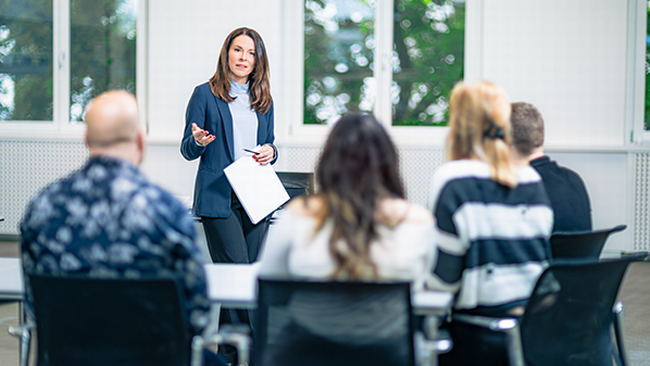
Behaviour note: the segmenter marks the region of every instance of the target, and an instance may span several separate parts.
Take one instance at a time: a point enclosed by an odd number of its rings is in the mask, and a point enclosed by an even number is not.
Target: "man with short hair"
[[[148,182],[137,166],[142,160],[145,146],[144,133],[139,123],[137,102],[133,95],[124,91],[109,91],[95,98],[88,107],[85,117],[87,128],[85,140],[90,152],[90,157],[83,167],[40,191],[28,205],[21,227],[21,254],[24,274],[50,274],[58,276],[79,275],[94,278],[133,278],[152,277],[177,279],[182,286],[187,308],[187,315],[193,334],[200,334],[207,324],[210,303],[207,297],[203,265],[206,261],[195,243],[195,225],[185,207],[166,191]],[[30,285],[26,283],[26,301],[29,309],[33,301]]]
[[[512,104],[512,111],[511,118],[514,156],[516,160],[524,164],[530,164],[540,174],[553,208],[555,218],[553,232],[592,231],[591,209],[589,197],[583,181],[578,174],[568,168],[562,167],[545,155],[543,150],[544,136],[544,122],[540,113],[532,104],[520,102]]]

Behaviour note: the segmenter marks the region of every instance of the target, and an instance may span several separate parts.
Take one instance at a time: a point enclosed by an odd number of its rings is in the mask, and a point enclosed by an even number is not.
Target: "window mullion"
[[[148,0],[140,0],[138,4],[137,34],[136,53],[136,95],[139,105],[140,120],[146,129],[147,135],[150,129],[148,118],[148,66],[148,7]]]
[[[70,71],[70,0],[54,0],[54,42],[53,87],[54,109],[54,121],[60,132],[66,132],[70,130],[69,107],[70,100],[69,95],[70,85],[69,81]]]
[[[628,1],[627,57],[626,80],[626,89],[625,126],[623,140],[627,144],[647,144],[649,135],[647,131],[644,132],[645,117],[645,95],[647,88],[644,82],[646,74],[646,57],[647,44],[646,46],[648,13],[647,8],[650,4],[647,0]]]
[[[375,26],[375,36],[377,46],[375,50],[375,64],[374,75],[377,87],[374,113],[378,120],[382,122],[387,129],[391,127],[392,123],[392,112],[391,95],[392,73],[393,23],[393,0],[377,0]]]

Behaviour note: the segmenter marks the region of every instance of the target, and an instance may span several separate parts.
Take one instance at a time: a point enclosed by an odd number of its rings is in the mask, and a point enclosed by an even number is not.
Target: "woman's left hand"
[[[267,144],[262,146],[257,154],[253,155],[253,158],[262,165],[264,165],[268,164],[273,160],[275,152],[273,148],[269,145]]]

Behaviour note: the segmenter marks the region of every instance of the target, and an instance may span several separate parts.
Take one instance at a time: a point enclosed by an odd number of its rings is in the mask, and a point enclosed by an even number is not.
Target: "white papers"
[[[252,158],[252,154],[247,154],[236,161],[223,170],[228,180],[253,224],[256,224],[273,212],[290,198],[279,178],[270,164],[265,165],[261,165]]]

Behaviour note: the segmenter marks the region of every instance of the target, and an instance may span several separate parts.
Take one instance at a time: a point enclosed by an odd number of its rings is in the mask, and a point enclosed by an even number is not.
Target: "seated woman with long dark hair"
[[[316,172],[319,194],[294,199],[283,211],[276,226],[271,228],[268,239],[262,250],[260,277],[275,277],[346,281],[409,281],[416,287],[422,286],[430,262],[433,245],[433,218],[425,208],[406,201],[399,173],[397,151],[383,127],[372,116],[353,114],[341,118],[333,128],[322,153]],[[367,296],[362,293],[341,292],[334,294],[294,292],[287,304],[291,319],[282,330],[282,345],[274,344],[264,365],[356,365],[360,364],[387,365],[402,365],[408,360],[409,348],[401,339],[409,336],[407,326],[410,316],[403,302],[388,294]],[[324,348],[331,359],[314,360],[312,350]],[[385,316],[389,312],[400,316]]]
[[[333,128],[326,143],[316,170],[316,178],[320,193],[292,200],[281,214],[277,224],[271,231],[263,250],[261,276],[283,276],[324,279],[363,280],[375,280],[380,279],[418,281],[422,279],[426,271],[432,250],[433,222],[431,215],[424,207],[408,202],[404,199],[404,190],[399,173],[397,150],[383,127],[371,115],[349,114],[340,119]]]

